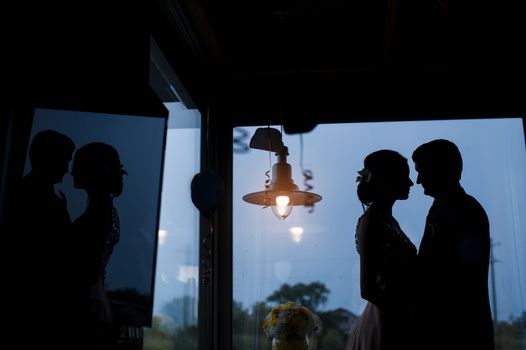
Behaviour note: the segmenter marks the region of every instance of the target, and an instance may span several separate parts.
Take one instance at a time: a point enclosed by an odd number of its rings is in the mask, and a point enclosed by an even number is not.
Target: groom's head
[[[423,186],[425,194],[434,197],[454,186],[458,184],[461,178],[462,166],[462,158],[457,146],[450,141],[442,139],[437,139],[421,145],[413,153],[412,158],[415,164],[415,168],[418,173],[417,182]]]
[[[32,140],[29,149],[29,158],[32,172],[38,175],[42,181],[53,184],[60,183],[65,175],[68,171],[69,166],[75,146],[71,138],[54,130],[48,129],[37,133]]]

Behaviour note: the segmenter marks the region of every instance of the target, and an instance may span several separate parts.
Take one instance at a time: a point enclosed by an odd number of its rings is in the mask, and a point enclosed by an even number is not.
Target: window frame
[[[235,118],[227,118],[228,112],[219,108],[213,114],[215,118],[211,122],[203,124],[203,138],[209,138],[209,142],[204,142],[203,147],[211,147],[213,152],[207,150],[201,154],[209,164],[214,164],[218,172],[222,175],[225,185],[225,197],[214,218],[217,233],[214,237],[214,284],[212,290],[203,290],[203,297],[207,298],[208,311],[202,310],[202,317],[211,317],[205,323],[213,337],[214,341],[210,347],[199,347],[200,350],[209,350],[232,349],[232,313],[233,291],[233,204],[233,146],[232,137],[234,128],[240,127],[279,124],[283,124],[285,133],[289,124],[291,130],[300,130],[295,126],[302,121],[286,119],[282,117],[269,118],[253,117],[248,116]],[[387,113],[384,118],[372,118],[366,115],[357,115],[350,117],[339,117],[309,120],[315,125],[319,124],[400,121],[431,121],[500,118],[522,118],[524,136],[526,141],[526,115],[522,113],[511,113],[505,113],[488,115],[444,113],[438,116],[430,113],[425,117],[403,116]],[[200,305],[200,323],[201,319],[201,303]]]

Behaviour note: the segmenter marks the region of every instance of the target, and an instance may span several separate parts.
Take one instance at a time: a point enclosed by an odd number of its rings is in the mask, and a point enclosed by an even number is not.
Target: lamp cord
[[[270,204],[270,200],[267,196],[266,190],[267,192],[270,188],[270,184],[271,180],[270,174],[271,168],[272,170],[271,157],[272,141],[270,135],[270,123],[268,126],[268,148],[269,169],[265,172],[266,179],[265,180],[265,205],[261,208],[266,209]]]
[[[270,174],[271,168],[271,151],[268,152],[269,164],[269,168],[265,173],[266,178],[265,181],[265,190],[269,190],[270,186],[270,184],[271,178],[269,172]]]
[[[270,183],[271,179],[269,174],[272,168],[271,160],[272,140],[270,134],[270,124],[269,124],[267,129],[268,131],[268,138],[267,136],[268,142],[268,150],[269,168],[265,173],[266,177],[265,182],[265,190],[268,190],[270,187]]]
[[[248,153],[249,151],[249,145],[245,142],[248,138],[250,133],[243,128],[239,127],[233,129],[235,134],[233,136],[233,152],[236,153],[241,153],[239,154]]]
[[[312,170],[304,168],[303,161],[304,146],[303,143],[303,133],[299,133],[300,139],[300,166],[302,173],[304,177],[304,181],[305,191],[309,191],[313,189],[313,185],[312,185],[308,182],[313,179],[313,174]],[[312,213],[314,210],[314,203],[309,203],[304,206],[309,207],[309,211],[307,212]]]

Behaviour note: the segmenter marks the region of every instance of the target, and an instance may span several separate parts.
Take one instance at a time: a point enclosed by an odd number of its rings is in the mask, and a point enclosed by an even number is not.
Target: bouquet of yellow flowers
[[[288,302],[274,307],[266,316],[263,323],[263,330],[268,338],[286,339],[297,338],[301,339],[313,335],[319,336],[322,332],[322,323],[319,317],[314,313],[305,307],[291,302]]]

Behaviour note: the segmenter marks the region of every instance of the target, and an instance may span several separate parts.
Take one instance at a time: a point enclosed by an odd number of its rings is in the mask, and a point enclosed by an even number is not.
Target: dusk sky
[[[312,191],[324,197],[309,214],[305,207],[294,207],[291,216],[280,222],[271,211],[245,202],[241,199],[244,194],[264,190],[265,171],[270,168],[268,152],[252,149],[247,153],[234,153],[234,299],[248,306],[264,299],[283,284],[323,282],[330,290],[329,300],[324,309],[346,308],[359,315],[365,305],[359,291],[359,261],[355,246],[354,236],[357,219],[364,212],[356,195],[356,172],[363,167],[363,159],[367,154],[380,149],[395,149],[409,160],[412,180],[416,183],[416,175],[411,158],[412,151],[421,144],[439,138],[449,139],[458,145],[463,157],[464,168],[461,184],[467,192],[477,198],[486,210],[489,216],[495,256],[495,274],[498,318],[507,320],[511,315],[517,316],[526,310],[526,155],[522,119],[501,119],[338,124],[322,124],[303,136],[303,167],[313,172]],[[433,199],[424,195],[420,185],[414,185],[408,200],[395,202],[394,215],[417,248],[422,237],[425,219]],[[293,179],[300,189],[304,189],[300,166],[300,148],[299,135],[284,135],[284,142],[290,153],[288,160],[292,167]],[[300,242],[295,242],[288,229],[293,226],[304,227]],[[247,127],[251,138],[256,128]],[[271,154],[271,164],[276,163],[276,156]]]

